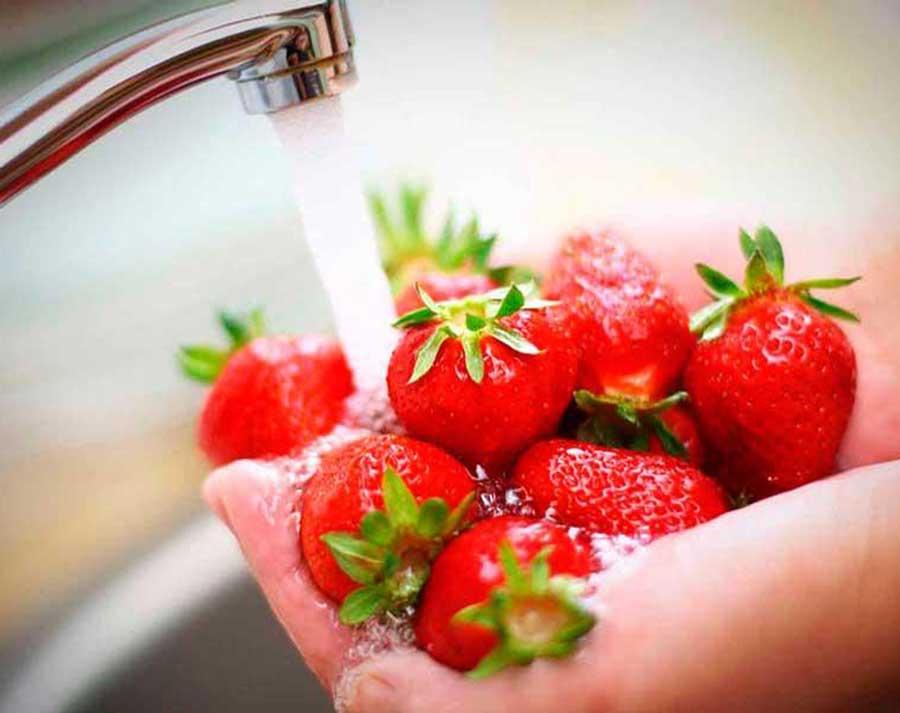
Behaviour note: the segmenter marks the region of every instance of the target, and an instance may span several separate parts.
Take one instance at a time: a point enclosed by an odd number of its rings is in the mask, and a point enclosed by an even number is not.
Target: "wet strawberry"
[[[517,517],[505,516],[480,522],[450,542],[434,563],[431,577],[424,590],[415,620],[416,643],[435,659],[458,670],[470,670],[473,677],[487,676],[508,666],[526,664],[539,657],[562,657],[573,652],[579,639],[594,626],[594,618],[578,599],[584,584],[577,578],[588,576],[592,567],[590,549],[569,538],[565,529],[549,522]]]
[[[593,443],[632,450],[664,453],[687,460],[696,467],[702,467],[704,454],[703,447],[694,418],[683,404],[688,398],[687,392],[681,391],[657,401],[624,396],[597,395],[585,390],[575,391],[575,404],[589,416],[578,427],[577,436],[581,440]]]
[[[353,380],[340,345],[333,339],[321,335],[263,336],[264,327],[261,313],[257,311],[244,318],[227,312],[220,315],[220,320],[232,343],[228,350],[204,345],[184,347],[179,351],[179,360],[185,374],[196,380],[212,384],[199,418],[198,443],[212,464],[222,464],[237,459],[286,455],[296,451],[332,429],[342,416],[346,397],[353,391]]]
[[[464,466],[435,446],[401,436],[372,434],[326,453],[303,493],[300,538],[304,557],[315,582],[323,592],[341,604],[340,621],[353,625],[384,611],[402,609],[414,602],[430,571],[430,562],[450,536],[465,522],[475,495],[474,483]]]
[[[847,338],[829,316],[856,322],[856,316],[809,294],[811,289],[831,289],[851,284],[859,278],[834,278],[809,280],[784,286],[784,255],[776,235],[764,226],[753,237],[741,230],[741,246],[748,261],[743,287],[706,265],[698,265],[698,271],[717,300],[693,316],[692,327],[702,335],[686,370],[685,380],[711,460],[711,469],[735,494],[758,498],[784,491],[831,474],[854,402],[856,381],[855,355]]]
[[[609,232],[584,232],[568,235],[554,258],[543,287],[543,294],[549,299],[558,300],[572,325],[573,336],[583,348],[577,387],[599,394],[624,394],[655,400],[672,390],[690,353],[694,340],[688,328],[688,315],[647,259],[619,237]]]
[[[439,444],[471,466],[481,465],[493,472],[507,464],[530,442],[554,432],[571,397],[577,365],[577,354],[562,328],[545,312],[546,303],[525,298],[534,286],[513,286],[475,297],[435,304],[424,291],[419,291],[427,307],[405,315],[396,324],[405,330],[391,357],[387,378],[390,400],[400,420],[412,435]]]
[[[511,485],[521,487],[538,513],[550,515],[558,522],[603,534],[653,538],[690,528],[714,518],[727,510],[726,496],[717,483],[685,462],[667,455],[641,453],[564,439],[553,439],[534,444],[516,462],[512,475]]]

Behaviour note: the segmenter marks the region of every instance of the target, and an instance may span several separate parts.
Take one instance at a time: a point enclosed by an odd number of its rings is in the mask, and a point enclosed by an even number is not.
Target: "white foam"
[[[390,325],[394,314],[390,290],[381,268],[374,231],[363,194],[353,147],[345,133],[340,99],[336,97],[272,114],[272,121],[291,161],[295,176],[295,192],[307,242],[330,300],[337,333],[354,372],[357,387],[365,390],[377,388],[384,380],[390,355],[396,336]]]

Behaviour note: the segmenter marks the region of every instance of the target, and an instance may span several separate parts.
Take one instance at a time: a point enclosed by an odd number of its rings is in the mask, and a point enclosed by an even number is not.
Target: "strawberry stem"
[[[416,289],[424,306],[401,316],[392,325],[396,327],[405,328],[435,322],[435,330],[419,349],[408,383],[415,383],[430,371],[443,344],[451,337],[462,344],[467,375],[476,383],[481,383],[484,376],[484,361],[481,341],[486,337],[492,337],[516,352],[527,355],[538,355],[541,350],[517,331],[502,325],[499,321],[521,310],[543,309],[557,303],[530,297],[536,290],[536,284],[532,282],[493,290],[486,293],[437,303],[418,283]]]
[[[352,580],[362,585],[346,597],[339,611],[339,619],[344,624],[355,625],[386,611],[400,610],[414,602],[430,573],[430,564],[446,542],[459,530],[475,496],[473,491],[452,510],[442,498],[429,498],[419,505],[406,484],[396,471],[389,467],[384,470],[381,487],[385,510],[371,510],[361,520],[358,534],[337,531],[327,533],[321,537],[340,568]]]
[[[466,623],[493,631],[498,636],[498,644],[467,674],[474,679],[484,678],[512,665],[525,665],[540,657],[563,657],[573,652],[579,639],[594,627],[596,619],[584,606],[579,599],[584,587],[582,580],[566,575],[551,576],[549,558],[553,547],[545,547],[526,565],[522,565],[510,543],[505,541],[499,547],[499,560],[505,576],[504,583],[492,590],[487,601],[472,605],[457,612],[452,619],[452,623]]]
[[[739,243],[746,262],[743,288],[720,272],[702,263],[696,265],[697,272],[706,285],[714,301],[694,313],[690,320],[690,331],[700,334],[701,342],[718,338],[724,331],[729,316],[734,307],[753,296],[779,289],[785,289],[792,292],[809,305],[821,313],[834,318],[858,322],[858,315],[813,296],[810,289],[833,289],[843,287],[858,281],[861,277],[811,279],[784,286],[785,261],[781,243],[771,229],[764,225],[752,236],[742,228],[739,232]]]
[[[684,391],[676,392],[661,400],[653,401],[619,395],[595,394],[586,390],[577,390],[574,395],[576,405],[589,416],[580,426],[577,433],[579,440],[615,447],[620,447],[640,451],[648,451],[651,433],[657,437],[665,452],[679,458],[686,459],[689,455],[684,443],[671,431],[660,416],[665,411],[688,400],[688,394]]]
[[[218,313],[218,320],[229,341],[228,348],[221,348],[208,345],[187,345],[179,348],[177,359],[182,371],[188,378],[205,383],[212,383],[218,376],[228,359],[244,345],[266,333],[265,315],[260,307],[243,314],[223,310]]]
[[[383,266],[395,292],[401,290],[409,281],[410,268],[422,272],[433,269],[449,272],[464,270],[489,274],[488,262],[497,235],[482,235],[476,215],[461,225],[457,226],[457,216],[452,208],[448,209],[438,236],[431,236],[424,225],[425,208],[429,191],[423,186],[405,183],[400,187],[393,207],[383,192],[369,191],[369,204],[378,237]]]

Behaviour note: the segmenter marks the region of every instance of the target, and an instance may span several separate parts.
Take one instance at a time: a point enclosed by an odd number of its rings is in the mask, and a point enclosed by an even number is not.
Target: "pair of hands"
[[[866,279],[841,293],[839,303],[862,314],[862,325],[846,327],[857,354],[859,374],[857,404],[840,458],[843,474],[727,514],[699,528],[659,540],[608,572],[601,583],[599,623],[576,655],[565,661],[542,661],[475,682],[431,660],[425,653],[405,649],[381,652],[344,669],[354,633],[338,624],[334,606],[313,585],[300,556],[295,496],[286,476],[274,466],[240,461],[213,472],[204,491],[210,506],[233,531],[268,601],[305,660],[345,710],[360,713],[474,711],[529,713],[556,710],[614,713],[621,711],[884,711],[900,708],[900,466],[900,442],[894,437],[900,424],[900,404],[894,402],[900,383],[900,326],[894,322],[900,311],[900,243],[875,234],[857,242],[781,230],[791,279],[837,274],[863,274]],[[736,275],[741,267],[734,224],[686,222],[677,230],[632,222],[624,232],[664,267],[666,276],[693,309],[704,300],[692,267],[694,256]],[[817,258],[815,269],[798,271],[806,258]]]

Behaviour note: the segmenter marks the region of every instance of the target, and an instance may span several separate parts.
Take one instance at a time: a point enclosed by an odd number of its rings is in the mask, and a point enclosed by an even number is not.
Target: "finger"
[[[559,661],[538,660],[527,667],[510,669],[483,680],[474,680],[434,662],[424,653],[407,651],[389,653],[351,670],[338,688],[338,708],[349,713],[465,713],[471,711],[498,713],[543,713],[547,711],[564,710],[568,713],[603,713],[610,710],[614,687],[603,675],[610,669],[584,651],[569,660]]]
[[[442,667],[420,653],[399,652],[365,663],[350,674],[340,688],[345,709],[355,713],[488,711],[524,713],[552,710],[607,712],[630,711],[822,711],[891,710],[900,700],[900,649],[900,609],[896,605],[900,584],[900,543],[895,532],[900,516],[900,462],[859,470],[788,493],[727,515],[678,536],[664,538],[620,564],[600,581],[599,622],[575,657],[561,662],[543,661],[478,682]]]
[[[295,509],[296,493],[286,473],[275,466],[253,461],[240,461],[219,469],[210,475],[204,486],[204,496],[212,509],[234,533],[256,579],[275,614],[310,667],[323,684],[330,690],[340,670],[344,655],[350,643],[349,632],[338,624],[333,604],[321,594],[312,582],[302,560],[298,543],[299,519]]]
[[[900,541],[896,536],[900,513],[900,464],[892,463],[847,473],[728,514],[708,524],[650,546],[625,576],[609,578],[605,595],[606,619],[596,635],[594,655],[616,668],[614,675],[621,685],[617,705],[623,710],[712,711],[815,711],[868,709],[874,700],[866,697],[896,695],[900,658],[900,609],[896,605],[900,584]]]

